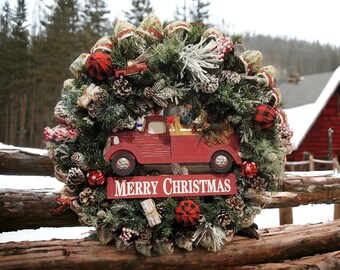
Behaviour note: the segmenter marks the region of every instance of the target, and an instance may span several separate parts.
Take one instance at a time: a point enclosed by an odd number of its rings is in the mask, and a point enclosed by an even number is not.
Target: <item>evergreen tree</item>
[[[10,13],[9,5],[5,3],[5,13],[2,19],[2,27],[7,31],[2,38],[2,42],[7,43],[0,45],[5,46],[1,56],[3,62],[1,68],[2,79],[1,82],[1,89],[5,95],[4,109],[4,114],[1,114],[3,118],[2,124],[5,123],[6,135],[10,140],[9,143],[17,145],[23,145],[26,134],[25,123],[26,125],[27,109],[27,99],[29,80],[30,79],[28,66],[29,64],[29,34],[26,28],[27,12],[25,0],[17,0],[16,6],[14,11]]]
[[[182,21],[186,22],[188,19],[187,12],[188,14],[188,8],[186,2],[186,0],[184,0],[183,5],[184,6],[176,6],[176,9],[174,15],[175,20]]]
[[[11,79],[8,75],[8,68],[11,67],[11,52],[10,48],[11,40],[11,13],[10,4],[7,0],[3,5],[0,20],[0,75],[0,142],[4,142],[9,135],[8,133],[9,129],[9,123],[7,115],[8,109],[8,96],[10,92],[10,86]]]
[[[209,8],[210,2],[208,1],[197,0],[193,0],[194,4],[190,11],[191,20],[194,22],[198,22],[204,24],[205,21],[208,20],[209,16]]]
[[[108,18],[105,16],[111,12],[107,8],[105,1],[101,0],[86,0],[85,5],[85,9],[82,14],[82,23],[83,29],[82,33],[83,37],[83,41],[82,44],[88,45],[87,51],[100,37],[109,34],[110,23]]]
[[[137,25],[149,14],[153,12],[153,8],[152,8],[150,0],[132,0],[132,6],[134,7],[129,10],[131,11],[124,11],[124,13],[128,21],[136,25]]]
[[[13,71],[11,75],[13,79],[11,83],[13,90],[16,94],[11,101],[17,106],[14,112],[16,119],[15,145],[25,145],[27,136],[26,122],[28,115],[28,97],[30,89],[30,71],[29,67],[30,63],[29,38],[29,32],[27,29],[27,9],[25,0],[18,0],[13,19],[13,28],[12,32],[14,53],[13,54]]]
[[[79,51],[85,50],[83,49],[79,35],[81,28],[79,17],[78,2],[75,0],[56,0],[55,4],[51,8],[51,13],[43,23],[44,29],[33,41],[33,49],[32,53],[34,56],[32,64],[34,68],[35,87],[31,95],[39,98],[34,105],[35,120],[39,123],[40,132],[46,126],[51,124],[53,117],[53,109],[57,101],[60,97],[60,89],[64,81],[72,75],[65,67],[69,67],[72,62],[79,56]],[[35,144],[43,141],[43,134],[39,132]]]
[[[12,34],[14,41],[14,47],[17,52],[21,55],[17,55],[17,59],[20,60],[25,60],[25,56],[27,56],[29,41],[29,33],[25,24],[27,20],[27,10],[25,0],[17,0],[17,4],[14,15],[12,21]],[[21,66],[19,63],[18,68],[22,68],[22,64]],[[20,61],[15,61],[18,62]]]
[[[77,0],[70,0],[66,1],[60,0],[56,0],[55,7],[53,8],[52,15],[48,17],[46,22],[43,23],[47,26],[43,34],[45,38],[45,49],[43,53],[46,53],[48,61],[44,61],[47,65],[45,75],[53,81],[58,82],[62,81],[60,77],[68,78],[69,73],[59,73],[63,68],[61,67],[69,66],[77,56],[77,52],[79,52],[80,45],[80,41],[78,37],[78,33],[81,29],[80,24],[78,6]],[[59,78],[56,78],[55,70],[59,70],[58,71]]]
[[[2,7],[2,12],[0,18],[0,57],[1,61],[0,62],[0,83],[1,87],[0,96],[0,98],[4,91],[3,90],[4,85],[2,84],[7,84],[8,82],[8,77],[6,74],[7,69],[6,68],[9,64],[8,57],[10,56],[9,54],[10,50],[11,30],[11,12],[10,5],[8,1],[6,1]]]
[[[35,0],[35,2],[32,14],[32,20],[31,35],[36,37],[43,28],[43,26],[40,22],[46,20],[47,15],[46,12],[46,5],[44,2],[44,0]]]
[[[0,18],[0,37],[3,38],[4,38],[9,35],[10,29],[11,13],[10,4],[8,0],[3,4],[2,8],[2,12]],[[1,39],[0,42],[2,41]]]

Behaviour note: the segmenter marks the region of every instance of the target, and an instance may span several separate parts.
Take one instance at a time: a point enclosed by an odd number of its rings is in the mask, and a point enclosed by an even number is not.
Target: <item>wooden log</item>
[[[61,216],[55,217],[50,214],[53,209],[56,208],[57,204],[55,200],[59,195],[56,191],[46,190],[22,190],[0,189],[0,231],[10,231],[22,229],[33,229],[43,227],[48,227],[79,226],[77,215],[72,211],[66,211]]]
[[[331,204],[340,202],[340,190],[334,190],[322,192],[275,192],[271,194],[271,202],[264,207],[266,208],[275,208],[294,207],[302,205],[315,204]],[[267,195],[270,196],[270,194]]]
[[[337,204],[334,204],[334,220],[339,219],[340,219],[340,205],[339,203],[335,203]]]
[[[340,190],[340,178],[336,176],[330,176],[332,175],[326,176],[309,176],[295,175],[293,176],[289,176],[285,177],[282,181],[283,189],[284,191],[299,192],[319,192],[335,190]]]
[[[48,189],[32,190],[0,189],[0,231],[10,231],[22,229],[33,229],[41,227],[45,227],[80,226],[76,215],[72,210],[67,210],[58,217],[52,216],[51,211],[57,207],[56,198],[60,197],[58,190]],[[283,192],[267,193],[266,195],[271,197],[271,202],[264,207],[266,208],[276,208],[295,207],[301,205],[324,203],[330,204],[335,203],[340,203],[340,189],[327,192],[301,192],[297,193],[289,192]],[[290,221],[284,220],[285,224],[291,224]]]
[[[23,264],[26,269],[91,269],[95,268],[102,269],[189,269],[225,269],[229,267],[283,262],[317,254],[334,252],[330,257],[337,256],[340,248],[340,220],[332,222],[319,224],[294,226],[294,225],[261,230],[261,239],[257,240],[236,236],[233,241],[225,245],[220,251],[213,253],[197,248],[190,252],[175,249],[174,253],[169,256],[160,256],[144,257],[136,253],[134,249],[119,253],[113,246],[101,246],[99,242],[88,240],[57,240],[34,242],[25,242],[0,244],[0,261],[1,269],[22,269]]]
[[[279,217],[280,225],[291,224],[293,224],[293,209],[290,207],[286,207],[284,208],[280,208],[279,211]]]
[[[54,168],[52,160],[46,155],[35,154],[33,153],[18,149],[0,149],[0,174],[5,175],[43,175],[50,176],[54,175]]]
[[[255,270],[253,269],[262,270],[286,270],[309,269],[316,269],[321,270],[340,269],[340,251],[336,251],[334,252],[328,253],[306,257],[297,260],[287,261],[276,263],[271,263],[252,265],[231,267],[227,270]]]

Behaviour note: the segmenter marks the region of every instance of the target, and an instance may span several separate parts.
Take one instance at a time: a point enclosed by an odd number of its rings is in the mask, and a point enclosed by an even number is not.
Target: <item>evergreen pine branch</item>
[[[201,37],[204,31],[203,26],[201,23],[192,23],[191,26],[191,30],[187,33],[185,41],[185,45],[192,44],[196,44],[201,41]]]
[[[183,66],[183,65],[179,60],[181,51],[183,50],[184,45],[184,41],[181,40],[176,36],[172,38],[168,38],[164,39],[163,43],[155,44],[151,45],[149,49],[146,53],[145,56],[148,61],[148,65],[150,69],[153,73],[162,73],[167,75],[165,76],[170,78],[174,81],[176,81],[179,73]]]
[[[132,38],[120,40],[119,43],[115,43],[115,48],[111,53],[112,63],[113,65],[116,69],[125,68],[127,60],[134,60],[144,53],[144,45],[142,40],[138,37],[130,37]]]

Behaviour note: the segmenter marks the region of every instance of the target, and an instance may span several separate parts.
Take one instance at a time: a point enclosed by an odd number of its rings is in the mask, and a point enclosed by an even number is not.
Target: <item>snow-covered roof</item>
[[[329,100],[340,84],[340,66],[334,72],[322,90],[319,95],[314,102],[304,105],[295,107],[291,107],[287,106],[288,108],[284,110],[287,115],[289,124],[294,133],[291,141],[294,145],[296,150],[298,148],[324,108],[327,104]],[[282,102],[285,102],[284,97]],[[280,87],[279,88],[283,91]]]
[[[330,72],[306,75],[300,78],[300,80],[296,83],[291,83],[287,82],[279,85],[281,92],[283,103],[283,108],[291,108],[313,103],[316,101],[334,73],[334,71]]]

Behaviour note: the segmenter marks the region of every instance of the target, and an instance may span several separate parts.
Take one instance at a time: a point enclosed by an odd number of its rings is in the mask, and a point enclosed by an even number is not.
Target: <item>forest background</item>
[[[83,52],[88,52],[98,39],[113,32],[115,20],[111,21],[107,16],[110,12],[105,0],[52,0],[48,6],[42,1],[38,1],[34,11],[36,15],[32,22],[28,22],[27,0],[17,0],[14,6],[5,0],[0,12],[0,142],[11,145],[43,148],[43,130],[45,126],[52,126],[54,108],[59,99],[64,80],[73,77],[67,67]],[[333,71],[340,65],[340,47],[284,37],[275,37],[245,33],[238,33],[246,48],[260,50],[264,56],[264,65],[273,64],[279,71],[278,83],[285,81],[290,74],[296,73],[303,75]],[[178,20],[202,23],[209,28],[209,2],[200,0],[183,1],[184,6],[177,6],[173,15],[173,19],[164,22],[165,25],[173,21]],[[148,0],[132,0],[132,8],[124,12],[124,19],[137,25],[147,14],[153,11],[152,3]],[[220,26],[222,31],[228,36],[228,24]]]

